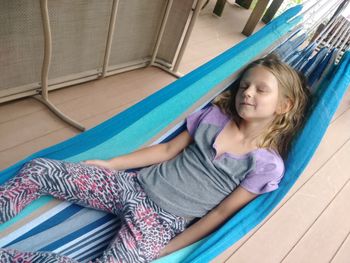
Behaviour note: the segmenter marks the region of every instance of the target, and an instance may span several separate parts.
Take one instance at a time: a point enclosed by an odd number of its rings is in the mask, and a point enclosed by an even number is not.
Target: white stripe
[[[3,247],[10,243],[14,240],[28,232],[42,223],[46,221],[61,211],[68,207],[72,205],[71,203],[67,202],[62,202],[46,212],[40,216],[29,222],[3,238],[0,241],[0,247]]]
[[[77,238],[54,250],[52,252],[59,253],[65,249],[68,248],[78,242],[87,237],[91,234],[96,232],[105,227],[117,221],[117,219],[112,219],[114,220],[109,221],[106,223],[96,228],[89,232],[88,232],[81,236]]]
[[[94,247],[94,249],[92,249],[79,256],[78,258],[73,258],[76,260],[82,262],[90,262],[88,261],[96,258],[96,257],[100,257],[102,254],[99,252],[97,252],[98,250],[103,247],[107,246],[109,243],[107,242],[103,242],[105,243],[102,243],[98,246]],[[79,260],[87,254],[93,252],[93,251],[97,251],[96,252],[96,253],[92,255],[88,258],[83,261],[81,261]]]
[[[105,234],[106,232],[110,232],[111,230],[112,229],[116,227],[113,225],[110,226],[103,231],[102,231],[95,235],[92,233],[97,231],[92,231],[86,234],[90,234],[90,235],[87,239],[80,243],[78,242],[72,246],[68,248],[67,247],[67,251],[62,251],[60,252],[64,254],[71,255],[71,254],[68,253],[72,253],[72,255],[75,255],[74,253],[80,253],[86,249],[88,248],[83,246],[78,252],[68,252],[75,249],[77,245],[80,246],[81,246],[90,242],[91,242],[91,239],[100,238],[95,241],[94,242],[94,243],[103,241],[104,240],[110,237],[110,235],[105,236],[101,238],[101,236]],[[116,235],[117,232],[113,232],[110,234],[115,235]]]
[[[79,258],[86,254],[87,253],[91,253],[93,247],[94,248],[101,243],[101,240],[97,240],[97,241],[91,243],[81,249],[67,255],[70,256],[68,257],[74,258],[78,255],[82,253],[83,251],[83,253]],[[107,238],[109,239],[101,244],[108,244],[110,243],[109,237],[117,235],[116,234],[116,233],[112,233],[108,235],[103,238]]]

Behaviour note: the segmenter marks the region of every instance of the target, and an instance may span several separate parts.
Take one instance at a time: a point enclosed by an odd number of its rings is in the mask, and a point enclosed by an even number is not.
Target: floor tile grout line
[[[14,121],[17,121],[22,118],[28,117],[29,115],[41,112],[45,112],[52,113],[51,110],[45,106],[41,108],[28,113],[22,115],[12,119],[7,120],[0,122],[0,125],[6,124],[6,123]],[[59,103],[54,103],[55,106],[59,108],[63,105],[67,103],[71,103],[75,101],[76,100],[86,97],[89,97],[89,95],[85,95],[87,96],[81,96],[72,98],[68,100],[63,101]],[[23,99],[32,99],[36,101],[38,105],[44,105],[38,101],[37,102],[34,98],[29,97]],[[117,99],[118,95],[117,95],[113,97],[116,97]],[[1,104],[0,106],[1,108]],[[63,109],[62,111],[64,111]]]
[[[335,119],[331,120],[330,124],[332,124],[333,123],[345,114],[346,114],[347,111],[350,110],[350,105],[349,107],[336,117]]]
[[[19,116],[16,118],[3,121],[0,121],[0,125],[8,122],[15,121],[18,119],[25,117],[31,114],[43,111],[50,111],[47,107],[33,98],[33,96],[29,96],[29,97],[22,98],[15,101],[9,101],[5,103],[7,103],[18,102],[22,100],[32,100],[38,104],[43,106],[42,108],[38,109],[35,110],[29,113]],[[82,98],[86,98],[90,96],[89,92],[87,92],[80,96],[74,97],[69,97],[65,100],[59,102],[55,102],[54,105],[58,107],[67,103],[73,102],[75,100]],[[88,81],[88,82],[79,83],[72,86],[68,86],[61,89],[55,90],[51,90],[53,91],[49,92],[49,96],[53,94],[50,92],[57,92],[62,91],[65,89],[73,88],[80,85],[88,85],[92,81]],[[147,81],[148,77],[150,81],[154,78],[151,73],[149,73],[144,76]],[[124,72],[111,76],[107,76],[110,77],[115,77],[120,74],[127,73],[129,72]],[[168,76],[171,77],[168,73],[164,72],[164,76]],[[1,105],[1,102],[0,104],[0,108],[7,105]],[[128,86],[128,84],[123,84],[123,86]],[[109,89],[113,89],[112,84]],[[142,68],[140,69],[147,70],[147,68],[146,68]],[[166,84],[165,85],[160,88],[162,88],[169,84]],[[98,79],[94,79],[96,80],[91,80],[94,81],[98,81]],[[163,71],[159,69],[159,72],[163,72]],[[141,80],[141,77],[137,78]],[[174,78],[172,81],[176,80]],[[118,97],[118,95],[115,96]],[[171,82],[168,83],[170,84]]]
[[[335,252],[330,261],[330,263],[333,262],[339,252],[344,245],[346,241],[346,240],[350,240],[349,238],[350,236],[350,229],[347,235],[342,242]]]
[[[70,128],[72,126],[68,125],[66,126],[61,126],[57,129],[56,129],[44,134],[42,134],[39,136],[23,142],[19,144],[0,150],[0,153],[2,153],[17,147],[21,145],[40,138],[51,134],[62,130],[66,128]],[[113,109],[109,109],[111,110],[104,111],[89,117],[79,120],[81,122],[85,121],[98,116],[102,114],[106,114],[111,111],[113,111]],[[133,101],[130,103],[135,103],[139,101],[140,100],[135,100],[137,101]],[[102,122],[95,124],[98,125],[103,122],[102,120]],[[118,111],[120,112],[114,113],[117,114],[122,111]],[[122,110],[125,109],[124,107]],[[132,105],[134,104],[129,104]],[[69,139],[68,137],[67,139]],[[63,121],[62,122],[63,124]]]
[[[291,253],[294,249],[303,239],[306,235],[320,218],[331,205],[334,201],[342,192],[345,187],[349,184],[350,180],[350,178],[346,180],[346,181],[343,185],[326,206],[314,220],[309,226],[303,234],[299,239],[291,248],[287,253],[282,259],[280,262],[283,262]]]

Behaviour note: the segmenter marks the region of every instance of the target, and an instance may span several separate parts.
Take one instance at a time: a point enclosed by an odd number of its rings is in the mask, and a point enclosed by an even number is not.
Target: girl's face
[[[247,71],[242,78],[239,87],[239,89],[236,95],[235,102],[236,109],[239,116],[246,121],[273,120],[279,109],[279,93],[278,82],[276,78],[268,69],[263,66],[256,66]]]

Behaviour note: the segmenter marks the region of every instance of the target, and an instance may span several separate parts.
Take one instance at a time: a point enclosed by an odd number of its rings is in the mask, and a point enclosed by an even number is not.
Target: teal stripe
[[[234,57],[212,71],[208,72],[203,72],[203,77],[192,84],[177,95],[169,99],[157,107],[128,127],[108,140],[86,151],[67,159],[70,161],[78,161],[88,159],[93,159],[98,158],[107,159],[133,151],[143,145],[145,142],[150,140],[171,124],[175,119],[184,113],[195,103],[212,90],[215,86],[219,84],[247,63],[253,59],[270,46],[293,27],[302,20],[301,16],[287,23],[282,25],[269,34],[265,35],[262,39],[243,51],[237,53]]]
[[[183,261],[184,260],[190,255],[205,242],[208,238],[205,238],[193,244],[175,252],[165,257],[152,261],[152,263],[178,263]]]
[[[29,205],[22,210],[17,216],[6,222],[0,225],[0,232],[3,231],[17,222],[23,219],[31,214],[38,209],[52,201],[54,198],[50,196],[43,196],[38,199],[34,201]]]

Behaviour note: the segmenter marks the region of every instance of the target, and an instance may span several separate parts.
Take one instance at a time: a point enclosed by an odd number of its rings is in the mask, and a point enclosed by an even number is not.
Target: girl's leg
[[[184,230],[187,223],[184,218],[172,215],[159,207],[148,198],[138,182],[136,174],[109,170],[86,165],[43,159],[35,159],[25,165],[16,177],[10,180],[4,185],[0,187],[0,220],[6,221],[16,214],[33,200],[44,194],[48,194],[60,199],[118,214],[122,213],[123,219],[123,225],[110,246],[96,262],[148,262],[157,257],[161,249],[178,233]],[[51,253],[31,252],[20,252],[12,250],[0,250],[0,255],[4,257],[10,255],[24,255],[44,258],[54,256],[62,260],[57,262],[75,262],[68,259]]]
[[[135,174],[128,177],[132,181],[124,183],[125,191],[127,197],[124,204],[123,211],[122,225],[115,238],[111,243],[107,250],[105,250],[102,256],[95,261],[97,262],[121,262],[125,263],[130,262],[149,262],[158,257],[161,250],[174,236],[184,230],[188,223],[185,218],[176,216],[169,213],[162,209],[149,199],[139,184]]]
[[[83,206],[90,207],[112,213],[117,214],[120,207],[118,199],[118,187],[116,184],[116,177],[118,177],[118,171],[101,168],[80,163],[73,163],[47,159],[39,158],[26,163],[16,176],[3,185],[0,185],[0,223],[4,222],[12,218],[24,208],[28,204],[42,195],[51,195],[61,200],[64,200],[79,204]]]
[[[58,255],[58,254],[42,252],[21,252],[14,249],[1,249],[0,247],[0,262],[19,262],[28,262],[32,263],[36,262],[55,263],[78,263],[78,262],[74,260],[67,257]]]

